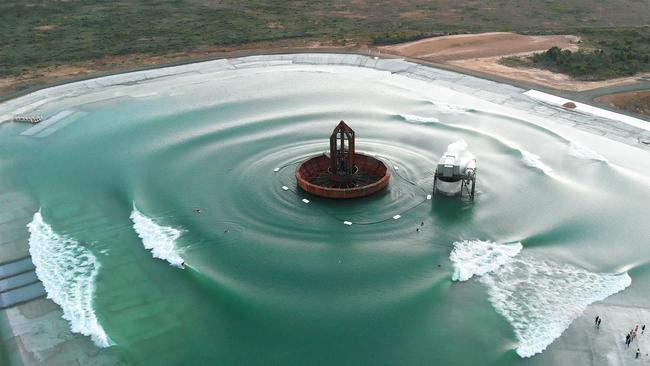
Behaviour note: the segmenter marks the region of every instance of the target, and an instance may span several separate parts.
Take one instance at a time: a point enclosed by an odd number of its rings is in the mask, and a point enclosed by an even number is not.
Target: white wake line
[[[439,123],[446,126],[457,129],[472,132],[492,139],[502,144],[507,147],[520,153],[522,162],[528,166],[539,170],[551,177],[556,178],[560,178],[554,171],[554,170],[543,162],[539,156],[528,151],[520,147],[516,144],[506,139],[494,135],[488,132],[477,130],[469,127],[441,122],[434,117],[422,117],[411,115],[407,115],[399,114],[402,118],[419,123]]]
[[[522,119],[516,119],[530,125],[540,128],[566,143],[566,149],[569,154],[580,159],[602,161],[600,162],[609,163],[606,158],[593,150],[572,139],[566,137],[552,129],[538,124],[534,122]],[[445,123],[436,117],[424,117],[415,115],[398,113],[397,115],[408,122],[420,124],[439,124],[480,134],[496,140],[510,148],[522,152],[522,155],[533,154],[519,147],[514,143],[502,138],[491,134],[491,133],[474,129],[468,127]],[[480,111],[482,112],[500,116],[507,118],[514,118],[502,113]],[[546,166],[548,171],[552,171],[551,167]]]
[[[576,106],[575,110],[584,113],[617,121],[648,131],[650,131],[650,122],[645,121],[637,118],[614,112],[613,112],[586,104],[574,101],[532,89],[522,93],[533,99],[538,100],[553,105],[561,107],[564,103],[573,102]]]

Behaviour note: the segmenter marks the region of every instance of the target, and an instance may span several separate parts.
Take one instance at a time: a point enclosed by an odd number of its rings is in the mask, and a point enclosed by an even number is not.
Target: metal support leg
[[[437,180],[437,174],[434,173],[433,189],[432,196],[432,197],[435,196],[436,192]]]
[[[472,202],[474,200],[475,190],[475,183],[476,179],[474,178],[475,179],[472,179],[471,194],[471,198]]]

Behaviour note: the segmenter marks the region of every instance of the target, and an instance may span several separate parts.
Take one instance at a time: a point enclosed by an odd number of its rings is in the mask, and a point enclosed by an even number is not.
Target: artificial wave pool
[[[36,199],[40,208],[29,225],[29,251],[49,297],[60,306],[71,330],[90,337],[99,347],[114,347],[131,363],[166,364],[499,364],[542,363],[552,359],[561,335],[593,303],[603,300],[643,308],[649,291],[647,267],[650,207],[648,152],[556,124],[552,119],[483,99],[464,90],[372,68],[261,62],[243,67],[223,67],[204,73],[186,72],[104,85],[94,89],[72,88],[31,108],[57,120],[34,132],[22,124],[6,123],[0,127],[0,169],[5,183]],[[327,136],[341,118],[357,132],[357,149],[385,160],[393,175],[388,189],[366,199],[333,202],[310,196],[297,189],[293,174],[299,161],[328,149]],[[461,143],[478,159],[477,195],[473,204],[442,196],[429,201],[436,162],[449,146]]]

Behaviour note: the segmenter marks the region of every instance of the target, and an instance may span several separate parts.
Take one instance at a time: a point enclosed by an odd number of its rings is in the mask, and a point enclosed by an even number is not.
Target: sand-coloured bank
[[[539,85],[550,88],[571,91],[582,91],[605,87],[631,84],[648,75],[646,74],[623,77],[599,81],[585,81],[577,80],[565,74],[532,67],[517,67],[505,65],[499,61],[503,58],[512,56],[523,57],[538,52],[543,52],[553,47],[575,51],[580,48],[580,37],[573,35],[555,35],[537,36],[525,35],[508,32],[491,32],[487,33],[454,35],[430,38],[394,45],[379,47],[379,51],[394,55],[450,65],[461,70],[466,70],[491,75],[495,77],[509,79],[529,85]]]
[[[455,60],[463,60],[473,58],[481,58],[517,54],[544,51],[552,47],[559,47],[564,49],[577,50],[579,37],[571,35],[532,36],[506,32],[491,32],[487,33],[454,35],[430,38],[395,45],[380,47],[381,51],[407,57],[437,62],[443,62]]]

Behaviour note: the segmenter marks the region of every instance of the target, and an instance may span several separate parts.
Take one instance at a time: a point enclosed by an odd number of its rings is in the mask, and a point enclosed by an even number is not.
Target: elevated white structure
[[[462,199],[464,190],[467,193],[470,200],[474,201],[476,174],[477,166],[475,158],[464,157],[458,152],[452,152],[448,151],[443,155],[439,161],[434,174],[433,193],[434,197],[437,191],[449,195],[458,195]]]

